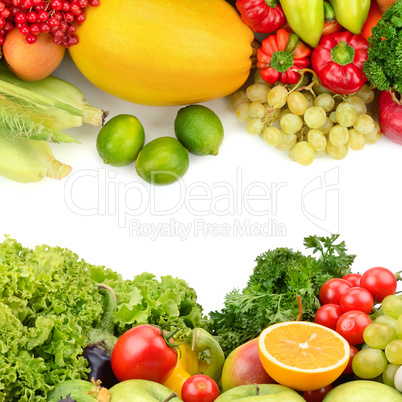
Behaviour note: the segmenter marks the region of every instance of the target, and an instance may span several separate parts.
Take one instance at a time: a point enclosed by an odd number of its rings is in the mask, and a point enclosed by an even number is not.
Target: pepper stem
[[[332,61],[342,66],[344,66],[353,62],[355,54],[355,52],[354,48],[345,41],[339,41],[339,42],[331,51],[331,57]]]
[[[218,383],[220,379],[223,366],[225,359],[224,353],[221,347],[214,337],[210,333],[205,330],[201,328],[195,328],[192,332],[192,350],[198,353],[203,352],[209,349],[210,355],[210,362],[208,366],[203,374],[207,375],[212,378]]]
[[[274,8],[277,6],[278,2],[278,0],[265,0],[265,2],[269,7]]]
[[[285,51],[277,51],[273,53],[270,65],[273,69],[280,73],[284,73],[285,72],[294,65],[294,63],[293,58],[291,54]]]
[[[332,7],[328,2],[324,1],[324,18],[326,22],[331,22],[335,20],[336,18],[335,13]]]

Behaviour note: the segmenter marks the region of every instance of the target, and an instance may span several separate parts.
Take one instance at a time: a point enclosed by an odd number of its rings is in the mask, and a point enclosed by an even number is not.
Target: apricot
[[[61,45],[56,45],[53,41],[51,33],[38,33],[36,42],[32,44],[27,43],[25,36],[15,27],[13,30],[8,32],[5,37],[5,41],[2,49],[4,58],[10,69],[20,78],[27,81],[34,81],[42,79],[51,74],[60,64],[65,54],[65,48]]]

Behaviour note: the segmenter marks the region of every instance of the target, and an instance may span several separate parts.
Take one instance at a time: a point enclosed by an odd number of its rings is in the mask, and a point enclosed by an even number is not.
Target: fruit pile
[[[355,94],[341,96],[331,92],[321,85],[312,85],[305,79],[301,87],[288,88],[279,82],[272,86],[263,80],[257,70],[253,83],[244,88],[240,89],[231,95],[231,104],[236,110],[236,116],[239,121],[247,123],[246,129],[249,134],[256,135],[261,135],[267,144],[281,151],[288,151],[291,158],[302,165],[310,165],[315,159],[327,154],[335,160],[341,160],[347,156],[349,149],[357,151],[363,149],[366,144],[373,144],[378,142],[382,136],[380,126],[371,116],[367,106],[375,99],[375,92],[366,84]]]
[[[350,150],[359,151],[366,145],[377,142],[383,134],[396,143],[400,132],[399,114],[401,102],[395,97],[391,99],[393,91],[400,92],[399,59],[394,56],[400,39],[400,33],[395,29],[393,15],[400,15],[402,4],[394,1],[387,2],[386,13],[379,9],[376,1],[349,1],[309,2],[303,1],[295,2],[285,0],[271,4],[239,0],[235,3],[243,21],[255,32],[264,34],[256,53],[256,71],[253,84],[233,94],[232,101],[238,119],[246,123],[248,133],[262,136],[268,144],[282,151],[288,151],[291,159],[302,165],[310,165],[314,160],[326,154],[336,160],[344,159]],[[378,123],[373,120],[372,110],[367,110],[367,105],[373,101],[377,90],[389,95],[389,104],[394,107],[385,114],[383,109],[385,95],[380,95]],[[394,35],[387,34],[392,28]],[[388,43],[383,42],[386,36]]]
[[[52,34],[54,43],[61,44],[65,47],[68,48],[78,43],[78,36],[76,35],[77,25],[83,23],[85,19],[84,9],[89,5],[95,7],[100,4],[99,0],[2,0],[0,3],[0,46],[4,43],[6,33],[17,27],[26,38],[26,41],[31,44],[35,43],[37,39],[37,35],[42,32]]]
[[[353,371],[356,376],[365,379],[374,379],[380,377],[384,383],[402,390],[401,384],[397,385],[396,372],[402,364],[402,300],[400,296],[396,295],[390,295],[385,298],[381,305],[381,314],[371,323],[366,327],[363,333],[364,347],[354,357],[352,363]]]
[[[375,267],[366,271],[363,275],[355,274],[350,274],[340,278],[335,278],[328,281],[321,287],[319,295],[321,306],[317,311],[315,317],[315,322],[335,330],[349,342],[350,348],[350,363],[344,374],[353,374],[359,378],[367,380],[379,379],[386,384],[392,387],[396,385],[395,373],[402,364],[402,298],[395,293],[397,286],[396,275],[386,268],[380,267]],[[377,311],[374,307],[376,303],[381,303],[381,307]]]

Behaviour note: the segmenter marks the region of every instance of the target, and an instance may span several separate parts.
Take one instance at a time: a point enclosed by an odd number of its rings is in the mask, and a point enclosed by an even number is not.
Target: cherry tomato
[[[381,303],[386,296],[394,294],[396,290],[397,286],[397,281],[394,273],[388,269],[383,267],[375,267],[370,269],[369,269],[363,273],[360,286],[368,290],[372,295],[375,303]]]
[[[339,318],[343,313],[342,309],[339,305],[328,303],[330,304],[325,304],[318,309],[313,320],[317,323],[327,327],[335,330],[337,322]]]
[[[302,397],[308,402],[321,402],[329,391],[333,388],[332,385],[328,385],[328,386],[321,388],[317,390],[309,391],[304,391]]]
[[[321,287],[319,293],[319,298],[321,305],[330,303],[339,305],[340,298],[343,293],[348,289],[352,287],[350,283],[344,279],[340,278],[334,278],[325,282]]]
[[[210,377],[206,375],[200,374],[196,374],[187,379],[183,385],[181,391],[181,395],[184,402],[213,402],[219,395],[219,390],[218,386],[214,380]]]
[[[357,353],[359,351],[355,346],[351,345],[349,345],[350,347],[350,356],[349,361],[342,374],[347,375],[353,374],[352,363],[353,358]]]
[[[357,287],[360,286],[361,277],[362,275],[356,273],[353,273],[346,275],[341,278],[344,279],[348,281],[353,287]]]
[[[144,324],[132,328],[119,337],[112,351],[111,358],[112,369],[117,379],[120,381],[131,379],[144,379],[157,382],[162,383],[169,377],[176,365],[177,361],[177,351],[167,344],[162,334],[161,329],[155,326]]]
[[[350,345],[356,345],[360,344],[364,342],[363,335],[364,329],[372,322],[369,316],[365,313],[361,311],[356,310],[352,310],[345,313],[339,318],[336,326],[336,330],[339,334],[345,338]]]
[[[343,312],[354,310],[358,310],[368,314],[372,311],[374,304],[373,298],[370,292],[366,289],[362,287],[352,287],[344,292],[341,296],[340,301],[340,306]]]

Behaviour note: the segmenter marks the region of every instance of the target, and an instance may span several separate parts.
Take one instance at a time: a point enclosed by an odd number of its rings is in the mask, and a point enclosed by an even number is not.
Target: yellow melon
[[[100,7],[87,7],[86,12],[86,20],[78,29],[79,43],[69,49],[73,61],[86,78],[99,88],[119,98],[140,104],[160,106],[191,104],[210,100],[225,96],[235,91],[247,80],[251,67],[252,43],[254,35],[250,28],[242,22],[236,10],[224,0],[101,0]]]

